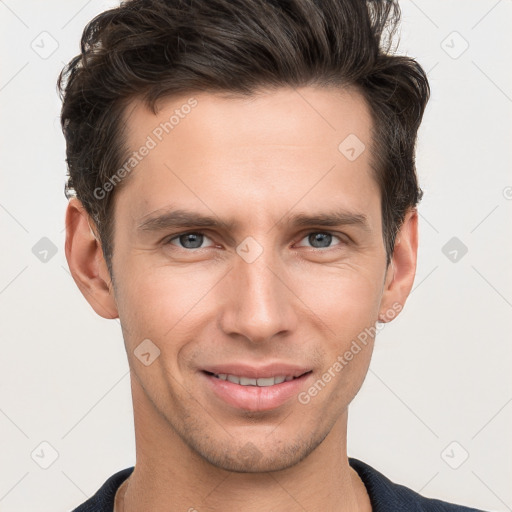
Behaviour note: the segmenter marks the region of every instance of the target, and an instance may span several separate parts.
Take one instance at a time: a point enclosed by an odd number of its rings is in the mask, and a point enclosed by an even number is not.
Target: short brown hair
[[[390,46],[400,20],[400,9],[395,0],[129,0],[97,16],[85,27],[81,41],[81,51],[59,74],[58,87],[63,101],[61,121],[67,147],[68,181],[65,195],[76,194],[97,226],[107,264],[112,275],[111,260],[113,248],[113,189],[99,200],[94,190],[103,186],[123,163],[127,152],[123,136],[123,114],[128,101],[140,97],[155,114],[155,101],[162,97],[196,91],[225,92],[250,96],[259,88],[314,86],[355,87],[367,100],[373,119],[373,139],[374,175],[380,189],[382,202],[382,229],[388,265],[394,248],[395,237],[409,208],[416,206],[424,193],[418,185],[415,167],[415,148],[417,133],[430,92],[426,73],[413,58],[391,54]]]

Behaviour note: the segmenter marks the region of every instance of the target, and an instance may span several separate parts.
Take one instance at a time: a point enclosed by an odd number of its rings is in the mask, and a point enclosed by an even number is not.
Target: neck
[[[150,510],[155,512],[196,511],[254,512],[264,510],[276,512],[323,512],[327,510],[338,512],[371,512],[371,506],[364,485],[357,474],[349,465],[346,451],[347,411],[343,413],[325,438],[307,457],[290,467],[275,471],[248,473],[228,471],[212,464],[187,445],[171,425],[150,404],[140,386],[132,379],[137,459],[134,470],[126,483],[121,512],[135,512],[141,510]]]

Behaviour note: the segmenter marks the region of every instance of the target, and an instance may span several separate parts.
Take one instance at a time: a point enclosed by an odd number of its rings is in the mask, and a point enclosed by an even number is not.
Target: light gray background
[[[402,314],[379,333],[369,374],[349,413],[349,455],[365,460],[393,480],[429,496],[495,511],[512,510],[512,387],[510,367],[512,360],[512,257],[511,226],[512,200],[511,145],[512,73],[511,0],[451,1],[402,1],[403,19],[400,51],[416,57],[429,74],[433,94],[420,133],[417,162],[424,198],[420,206],[420,252],[415,286]],[[0,67],[1,145],[0,217],[2,238],[0,277],[1,344],[0,367],[0,511],[67,511],[89,498],[111,474],[135,463],[134,440],[128,366],[119,323],[98,318],[72,282],[64,255],[64,142],[59,123],[59,102],[54,84],[61,67],[77,53],[82,28],[93,16],[116,3],[96,0],[67,2],[0,0],[1,63]],[[456,246],[441,250],[452,237],[457,237]],[[56,254],[43,252],[50,242],[56,246]],[[462,258],[461,243],[469,250]]]

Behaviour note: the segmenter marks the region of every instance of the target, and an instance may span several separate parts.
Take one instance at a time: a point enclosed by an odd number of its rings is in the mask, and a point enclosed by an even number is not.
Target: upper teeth
[[[247,386],[258,386],[262,387],[276,385],[274,384],[279,384],[285,381],[290,381],[295,377],[291,376],[280,376],[265,378],[253,378],[239,377],[234,375],[222,374],[216,374],[215,376],[223,380],[226,380],[233,383],[242,385]]]

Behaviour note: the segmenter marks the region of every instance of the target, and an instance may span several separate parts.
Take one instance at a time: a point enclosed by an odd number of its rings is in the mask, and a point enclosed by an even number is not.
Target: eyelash
[[[343,239],[340,235],[330,231],[325,231],[318,230],[314,231],[310,231],[306,233],[300,238],[299,242],[307,238],[313,234],[326,234],[338,239],[339,243],[335,245],[324,248],[320,248],[309,246],[301,246],[304,247],[308,247],[312,249],[321,251],[324,249],[330,249],[338,246],[339,245],[343,245],[348,243],[348,241]],[[204,233],[199,231],[188,231],[174,235],[170,238],[168,238],[164,241],[164,245],[174,245],[180,249],[191,252],[193,251],[197,251],[201,249],[206,249],[209,247],[203,247],[188,249],[190,248],[180,247],[173,244],[171,242],[178,239],[182,236],[192,234],[201,235],[209,239],[210,237]]]

